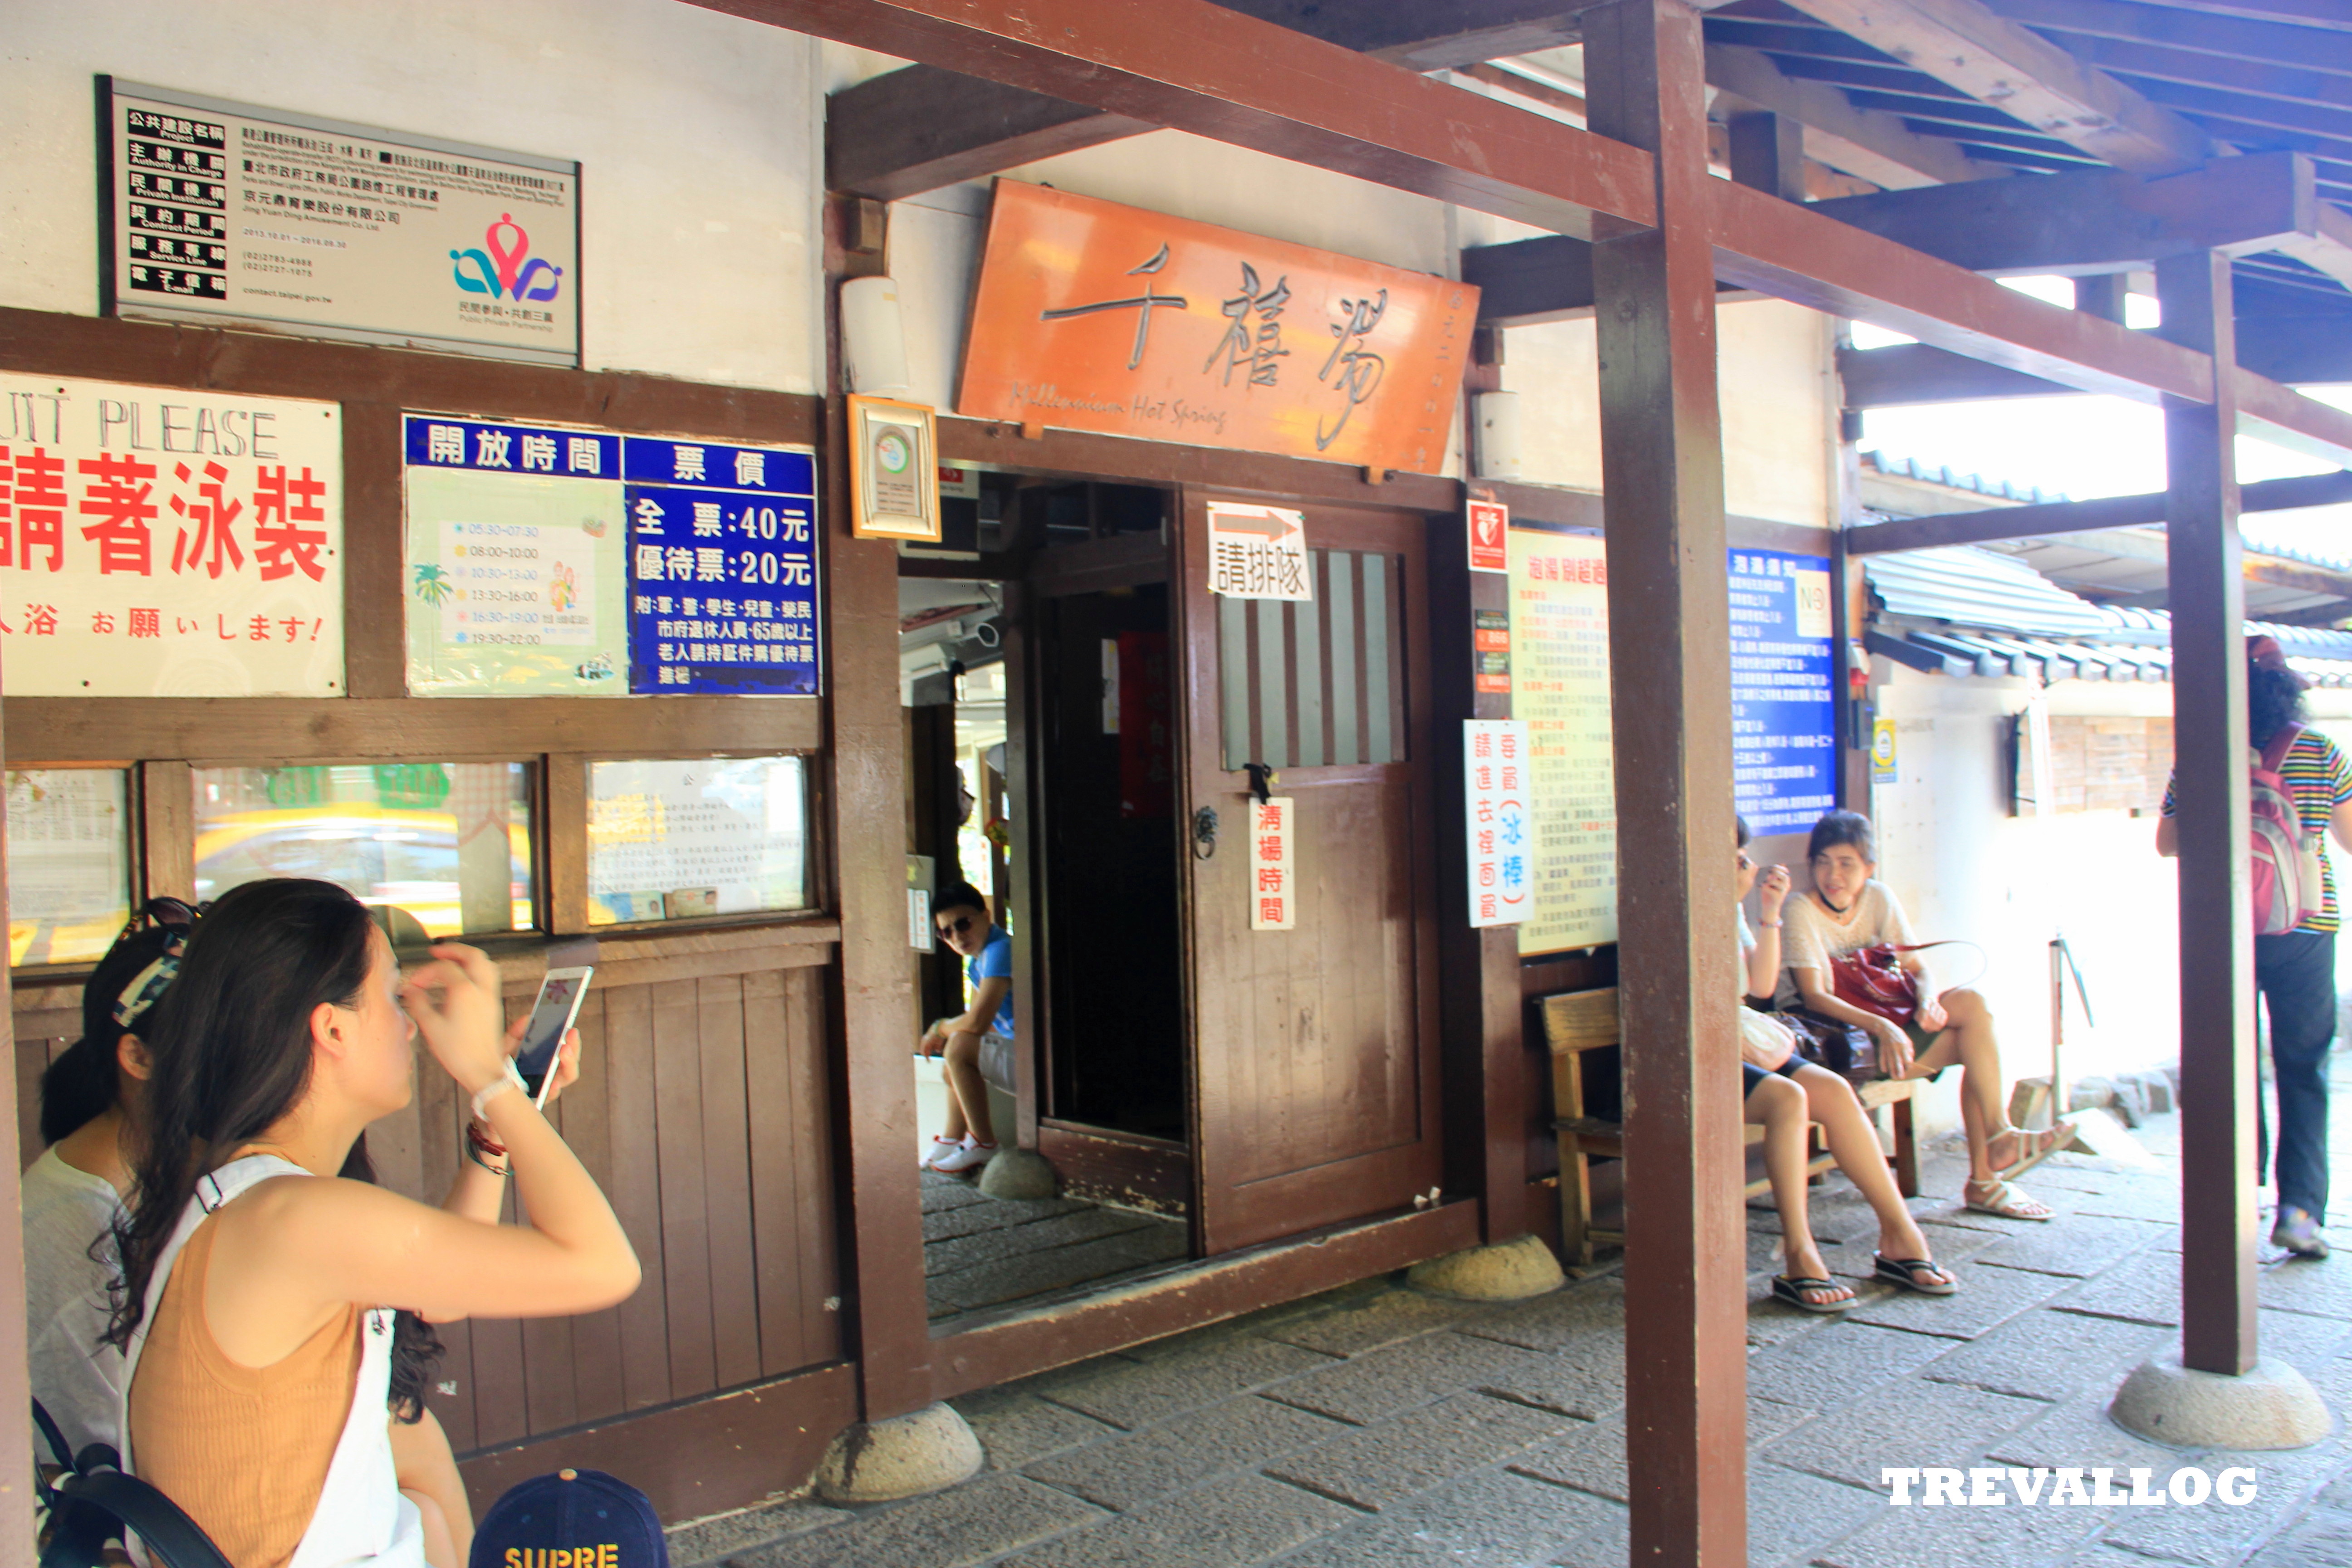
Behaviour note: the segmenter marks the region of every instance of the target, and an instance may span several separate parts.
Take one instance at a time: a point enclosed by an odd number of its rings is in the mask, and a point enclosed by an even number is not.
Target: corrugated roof
[[[2057,637],[2098,635],[2112,625],[2100,607],[2054,584],[2017,558],[1972,546],[1878,554],[1867,558],[1864,574],[1887,618],[1908,622],[1935,622]]]
[[[1912,458],[1893,458],[1874,449],[1861,453],[1859,458],[1886,476],[1910,479],[2022,503],[2056,502],[2071,499],[2063,492],[2045,491],[2038,487],[2018,485],[2004,479],[1987,479],[1976,473],[1959,473],[1948,467],[1925,464]]]
[[[1867,647],[1914,668],[1956,675],[2032,675],[2047,682],[2063,679],[2169,681],[2171,621],[2168,611],[2096,605],[2064,591],[2014,557],[1966,546],[1868,557],[1864,569],[1878,607]],[[2317,686],[2352,688],[2352,632],[2248,621],[2246,632],[2274,637],[2296,668]]]

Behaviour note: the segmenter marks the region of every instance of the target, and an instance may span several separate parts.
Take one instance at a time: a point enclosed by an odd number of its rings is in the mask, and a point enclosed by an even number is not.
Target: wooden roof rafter
[[[1201,0],[1022,0],[1018,6],[976,0],[690,0],[712,10],[964,72],[1575,236],[1589,234],[1594,213],[1644,227],[1655,221],[1655,174],[1641,150]],[[2216,366],[2209,356],[2021,295],[1990,279],[1742,185],[1709,181],[1709,216],[1718,278],[1830,313],[1874,322],[2000,365],[2088,390],[2213,401]],[[2352,416],[2231,367],[2247,421],[2352,458]]]

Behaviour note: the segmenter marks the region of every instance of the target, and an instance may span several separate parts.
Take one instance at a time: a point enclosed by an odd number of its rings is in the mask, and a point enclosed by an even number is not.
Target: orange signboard
[[[1479,292],[1469,285],[1043,187],[998,180],[956,405],[960,415],[1206,446],[1284,453],[1374,468],[1435,473],[1444,464]]]

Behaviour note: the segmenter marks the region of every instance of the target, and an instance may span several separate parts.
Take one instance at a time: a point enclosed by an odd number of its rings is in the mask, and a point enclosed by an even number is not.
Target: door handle
[[[1218,814],[1213,807],[1202,806],[1195,812],[1192,822],[1193,855],[1197,859],[1205,860],[1213,858],[1215,852],[1220,822]]]

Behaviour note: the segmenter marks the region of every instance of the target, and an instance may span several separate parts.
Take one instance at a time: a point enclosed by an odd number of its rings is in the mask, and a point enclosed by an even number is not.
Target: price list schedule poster
[[[1835,804],[1835,745],[1829,563],[1825,557],[1759,551],[1735,551],[1729,563],[1735,802],[1757,835],[1806,830]]]
[[[1529,955],[1613,942],[1617,930],[1617,882],[1605,554],[1601,538],[1515,527],[1509,530],[1510,654],[1514,715],[1527,722],[1528,784],[1532,820],[1533,908],[1519,926],[1519,950]]]
[[[419,695],[627,694],[819,695],[823,687],[815,620],[817,577],[814,455],[808,448],[761,447],[414,414],[405,416],[409,687]]]

